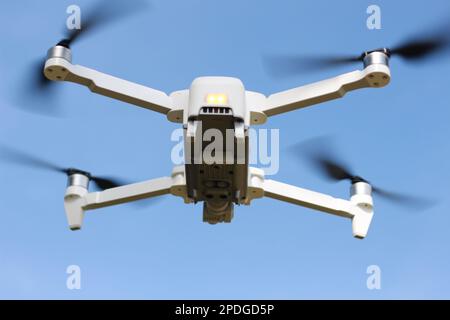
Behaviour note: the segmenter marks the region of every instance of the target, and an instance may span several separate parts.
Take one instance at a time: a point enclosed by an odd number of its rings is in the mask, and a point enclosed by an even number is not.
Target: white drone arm
[[[44,74],[48,79],[58,81],[68,81],[77,83],[88,87],[91,91],[105,96],[132,104],[164,114],[166,114],[173,109],[173,101],[168,95],[160,91],[115,77],[78,65],[71,64],[71,57],[69,49],[57,46],[49,50],[49,57],[45,64]]]
[[[390,71],[388,65],[378,64],[373,64],[368,66],[363,70],[358,70],[330,79],[303,86],[285,91],[270,95],[266,101],[266,105],[263,111],[267,116],[271,116],[287,112],[343,97],[348,92],[353,90],[370,87],[379,88],[388,84],[390,80]]]
[[[371,188],[367,183],[359,183],[358,186],[353,188],[353,194],[350,201],[336,198],[330,196],[272,180],[264,179],[264,173],[259,169],[251,168],[249,180],[249,198],[245,204],[249,204],[252,199],[266,197],[298,205],[304,207],[350,219],[352,220],[352,226],[353,236],[361,239],[366,237],[373,215],[373,205],[372,198],[370,194]]]
[[[154,197],[169,194],[172,183],[172,179],[169,177],[163,177],[143,182],[127,185],[105,190],[101,192],[95,192],[86,194],[85,199],[84,210],[91,210],[134,201],[142,199]]]
[[[69,181],[74,181],[74,184],[67,186],[66,193],[64,199],[65,210],[70,229],[75,230],[81,229],[85,211],[121,204],[138,200],[170,194],[184,198],[185,203],[189,203],[190,199],[187,196],[184,167],[176,167],[173,172],[171,177],[164,177],[138,183],[131,184],[110,189],[100,192],[88,192],[87,178],[81,179],[69,179]],[[86,181],[86,183],[78,183],[75,181]]]

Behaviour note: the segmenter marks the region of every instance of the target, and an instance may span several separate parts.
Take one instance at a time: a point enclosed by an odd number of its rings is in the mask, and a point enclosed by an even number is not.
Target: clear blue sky
[[[346,98],[270,119],[265,128],[280,128],[281,146],[281,169],[275,179],[341,197],[347,197],[348,185],[344,183],[330,184],[289,153],[289,146],[317,135],[331,134],[336,137],[341,151],[359,172],[381,185],[392,189],[430,196],[441,200],[437,206],[425,212],[413,213],[377,198],[375,216],[368,238],[361,241],[352,238],[350,221],[267,199],[255,201],[251,207],[236,207],[233,224],[211,226],[201,222],[202,205],[184,205],[180,199],[167,197],[144,210],[125,205],[88,212],[82,232],[69,232],[62,204],[66,181],[63,176],[2,163],[0,170],[0,298],[210,298],[353,298],[360,299],[401,298],[450,298],[450,201],[449,89],[450,60],[432,61],[425,65],[413,65],[392,59],[392,85],[381,90],[363,90],[349,94]],[[171,1],[153,0],[152,10],[106,28],[79,42],[73,49],[74,62],[168,92],[188,87],[193,78],[203,75],[225,75],[240,77],[248,89],[268,94],[350,71],[352,67],[300,75],[285,79],[271,79],[263,69],[261,55],[269,53],[346,53],[390,45],[439,20],[449,9],[448,0],[411,1],[335,1],[185,0]],[[17,95],[25,94],[24,76],[31,62],[59,40],[69,4],[86,5],[89,1],[22,1],[3,1],[0,5],[0,141],[69,166],[77,166],[99,174],[114,174],[138,181],[171,174],[171,132],[177,127],[158,114],[90,93],[86,88],[69,83],[60,85],[61,107],[67,115],[61,119],[32,114],[15,107]],[[369,31],[366,27],[366,7],[377,3],[382,9],[382,31]],[[371,291],[366,288],[366,267],[373,264],[380,265],[382,272],[382,291]],[[66,266],[78,264],[82,271],[82,290],[66,290]],[[45,101],[36,99],[35,108],[44,107]]]

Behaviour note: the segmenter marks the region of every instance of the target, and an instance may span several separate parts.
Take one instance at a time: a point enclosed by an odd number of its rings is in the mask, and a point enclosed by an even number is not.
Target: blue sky
[[[179,198],[165,197],[148,208],[138,209],[130,204],[88,212],[82,232],[69,232],[63,208],[65,177],[4,163],[0,167],[0,298],[56,298],[60,299],[111,298],[165,299],[268,298],[304,299],[311,298],[365,299],[398,298],[450,298],[449,200],[450,187],[449,102],[450,58],[415,66],[392,58],[392,84],[384,89],[353,92],[343,99],[272,118],[264,127],[280,129],[281,169],[275,179],[341,197],[347,198],[347,183],[329,183],[289,153],[289,146],[312,137],[329,134],[335,137],[341,152],[355,168],[369,179],[389,188],[439,199],[438,205],[425,212],[410,212],[379,199],[369,236],[363,242],[352,238],[350,221],[268,199],[256,200],[251,207],[236,207],[233,224],[211,226],[201,222],[201,205],[184,205]],[[221,75],[240,77],[248,89],[268,94],[354,70],[349,67],[279,79],[270,78],[263,69],[261,55],[273,53],[313,54],[358,52],[395,43],[443,18],[450,9],[447,1],[328,1],[188,0],[168,1],[152,0],[152,10],[110,26],[77,43],[73,50],[74,62],[167,92],[187,88],[196,76]],[[69,83],[60,85],[60,106],[66,116],[55,118],[28,113],[17,107],[17,96],[26,94],[25,78],[30,63],[59,40],[69,4],[87,5],[89,1],[21,1],[5,1],[0,4],[0,111],[0,142],[32,152],[67,166],[76,166],[100,174],[114,174],[137,181],[168,175],[172,170],[170,134],[178,125],[167,122],[165,116],[90,93],[86,88]],[[366,28],[366,7],[375,3],[382,8],[382,30],[370,31]],[[366,268],[373,263],[381,267],[383,289],[372,291],[366,288]],[[73,264],[80,265],[82,273],[82,290],[66,289],[66,267]],[[36,98],[35,108],[43,107],[47,101]]]

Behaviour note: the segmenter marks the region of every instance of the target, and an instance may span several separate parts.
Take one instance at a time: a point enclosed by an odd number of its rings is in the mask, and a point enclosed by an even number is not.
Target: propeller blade
[[[69,30],[65,29],[64,33],[66,34],[65,38],[58,42],[58,44],[68,47],[82,36],[90,33],[113,22],[130,16],[133,14],[140,12],[148,6],[148,1],[142,0],[131,0],[127,1],[119,0],[99,0],[92,8],[81,11],[81,29],[75,30]],[[29,68],[23,82],[28,84],[25,88],[25,93],[22,87],[15,104],[19,107],[26,111],[48,116],[62,116],[60,107],[56,97],[56,87],[54,83],[46,78],[43,74],[45,57],[35,62]],[[32,76],[30,80],[30,73]]]
[[[353,184],[359,182],[365,182],[371,184],[369,181],[355,174],[345,165],[339,159],[334,152],[333,144],[329,137],[318,137],[296,145],[295,148],[297,154],[300,154],[304,157],[316,168],[329,179],[336,181],[348,180]],[[424,210],[429,208],[435,204],[435,201],[421,197],[420,197],[393,192],[371,185],[373,194],[399,205],[417,210]]]
[[[45,63],[45,59],[39,59],[32,62],[26,70],[26,74],[22,78],[26,86],[20,88],[17,95],[13,97],[15,102],[14,105],[25,111],[46,116],[57,116],[61,115],[61,110],[57,108],[58,102],[57,88],[56,84],[46,78],[43,73]]]
[[[149,6],[149,2],[142,0],[131,0],[127,1],[119,0],[100,0],[90,10],[82,11],[81,14],[81,28],[66,32],[66,37],[57,44],[59,44],[68,47],[79,39],[83,35],[91,33],[100,27],[104,27],[111,23],[140,12]]]
[[[450,46],[450,37],[439,36],[426,39],[421,39],[409,41],[402,44],[397,47],[390,49],[391,55],[396,55],[406,60],[414,61],[426,58],[432,55],[449,48]]]
[[[389,191],[376,187],[372,186],[372,193],[389,201],[396,204],[413,209],[422,210],[428,209],[436,204],[436,202],[432,200],[421,197],[415,196],[399,193]]]
[[[12,147],[0,144],[0,159],[14,164],[37,169],[62,173],[66,175],[70,175],[76,172],[86,174],[90,176],[90,181],[101,191],[117,187],[128,184],[128,182],[112,177],[107,177],[91,176],[88,172],[73,168],[65,168],[43,159]],[[161,200],[161,196],[154,198],[149,198],[138,200],[131,203],[136,206],[142,208],[157,204]]]
[[[80,172],[90,174],[86,172],[78,169],[70,168],[65,168],[43,159],[12,147],[3,145],[0,145],[0,156],[2,160],[7,161],[13,164],[16,164],[32,168],[62,173],[66,175],[70,175],[76,172]],[[101,177],[91,176],[90,179],[100,190],[104,190],[117,187],[126,184],[128,184],[118,179],[110,177]]]
[[[295,153],[300,157],[304,158],[317,169],[327,178],[334,181],[351,180],[357,178],[348,167],[339,158],[334,151],[334,144],[331,138],[327,136],[322,136],[307,140],[294,146]]]
[[[17,164],[33,168],[59,172],[62,173],[66,173],[67,169],[48,161],[25,152],[5,145],[0,145],[0,153],[3,159],[14,164]]]
[[[417,61],[428,58],[428,57],[443,51],[450,49],[450,26],[448,14],[444,20],[436,27],[427,31],[420,36],[415,36],[405,41],[394,47],[390,48],[391,55],[396,55],[408,61]]]
[[[304,72],[319,71],[329,68],[363,61],[364,54],[360,55],[355,55],[341,56],[337,55],[323,56],[305,56],[297,55],[273,57],[264,59],[264,64],[269,75],[274,76],[286,76],[298,74]],[[450,25],[448,18],[436,28],[434,32],[428,32],[428,34],[420,37],[415,37],[398,45],[388,49],[391,55],[400,57],[408,61],[419,61],[446,50],[450,50]]]
[[[337,181],[346,180],[351,180],[355,177],[344,165],[340,164],[335,160],[332,160],[323,156],[316,156],[315,159],[316,163],[322,168],[323,172],[327,175],[329,179],[332,179]]]
[[[118,179],[110,177],[99,177],[93,176],[92,175],[91,180],[100,190],[104,190],[113,188],[121,186],[127,184],[126,182],[121,181]]]
[[[264,57],[263,62],[264,67],[267,73],[272,76],[279,77],[290,76],[302,73],[303,72],[320,71],[328,68],[342,65],[346,65],[362,61],[362,56],[324,56],[320,57],[296,55],[275,55]]]
[[[50,87],[53,82],[46,78],[43,72],[45,64],[45,60],[44,59],[40,59],[40,60],[34,62],[33,67],[33,71],[34,69],[37,76],[34,79],[33,83],[35,91],[36,90],[44,90]]]

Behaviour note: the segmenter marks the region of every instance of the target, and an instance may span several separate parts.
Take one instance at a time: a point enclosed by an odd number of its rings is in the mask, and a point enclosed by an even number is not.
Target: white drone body
[[[184,129],[185,165],[175,167],[170,176],[118,187],[99,192],[88,192],[89,177],[80,173],[70,175],[64,200],[69,226],[73,231],[81,228],[85,211],[157,196],[169,194],[183,198],[185,203],[203,202],[203,221],[211,223],[232,222],[234,204],[250,205],[254,199],[268,197],[339,216],[352,219],[353,236],[360,238],[366,237],[373,215],[373,204],[370,185],[364,181],[352,184],[350,200],[338,199],[331,196],[311,191],[265,178],[263,170],[248,166],[248,130],[250,126],[266,123],[268,117],[342,97],[349,91],[367,87],[381,88],[390,82],[390,73],[387,54],[378,51],[367,53],[364,59],[364,69],[355,71],[330,79],[267,96],[260,93],[246,91],[240,79],[225,77],[201,77],[194,80],[189,90],[177,91],[169,95],[159,91],[71,63],[71,50],[59,44],[49,50],[44,73],[49,80],[74,82],[86,86],[94,92],[164,114],[169,121],[182,124]],[[218,130],[226,136],[226,132],[231,132],[231,144],[225,144],[219,161],[203,157],[203,146],[197,147],[207,129]]]

